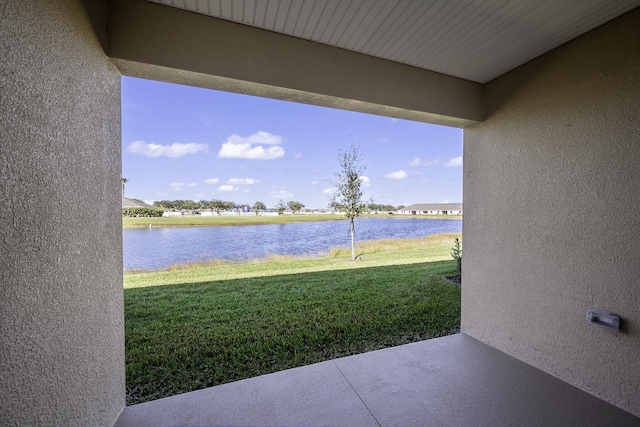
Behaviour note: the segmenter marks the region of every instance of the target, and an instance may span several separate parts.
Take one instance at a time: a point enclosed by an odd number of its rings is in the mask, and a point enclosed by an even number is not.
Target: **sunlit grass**
[[[383,239],[364,241],[357,244],[356,254],[370,254],[384,252],[421,248],[450,248],[456,237],[460,238],[461,233],[441,233],[443,234],[430,235],[417,238]],[[350,255],[351,247],[344,247],[331,247],[329,254],[331,256],[346,256]]]

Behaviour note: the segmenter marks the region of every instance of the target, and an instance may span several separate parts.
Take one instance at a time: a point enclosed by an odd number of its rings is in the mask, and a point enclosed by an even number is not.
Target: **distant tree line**
[[[210,209],[217,213],[238,210],[264,211],[271,210],[283,214],[287,209],[294,213],[299,213],[306,207],[303,203],[296,201],[285,202],[281,200],[274,205],[273,209],[268,209],[265,203],[258,201],[252,205],[238,204],[232,201],[225,201],[217,199],[196,201],[192,200],[160,200],[153,203],[154,207],[166,210],[172,210],[176,211],[185,210],[189,211]],[[387,204],[368,203],[366,207],[368,212],[381,213],[394,212],[403,207],[402,205],[397,207]],[[344,211],[344,208],[338,203],[334,201],[328,206],[337,211]]]
[[[394,212],[401,208],[403,206],[396,207],[386,204],[381,204],[371,203],[368,205],[369,211],[374,212]]]
[[[187,210],[191,211],[196,210],[203,210],[210,209],[218,213],[226,211],[233,211],[239,209],[245,211],[251,210],[258,211],[263,211],[268,209],[263,202],[257,201],[251,206],[244,204],[237,204],[232,201],[225,201],[217,199],[211,200],[203,200],[199,201],[189,200],[163,200],[155,201],[153,205],[155,207],[167,210]]]
[[[164,209],[173,210],[183,210],[181,209],[189,210],[200,209],[201,205],[201,202],[196,202],[192,200],[162,200],[153,202],[153,206]]]
[[[401,205],[395,208],[393,205],[384,204],[368,203],[362,213],[391,213],[403,208],[404,206]],[[337,211],[345,212],[346,208],[336,201],[329,202],[329,208],[333,209]]]

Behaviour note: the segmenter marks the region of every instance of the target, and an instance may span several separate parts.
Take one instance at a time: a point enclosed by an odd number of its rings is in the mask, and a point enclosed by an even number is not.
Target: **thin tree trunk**
[[[352,260],[355,260],[355,233],[354,220],[352,217],[350,226],[351,242],[351,246]]]

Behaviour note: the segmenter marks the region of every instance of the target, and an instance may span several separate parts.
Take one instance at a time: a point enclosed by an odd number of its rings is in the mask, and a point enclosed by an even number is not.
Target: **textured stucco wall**
[[[109,0],[109,54],[123,74],[139,77],[332,107],[460,127],[465,127],[482,119],[482,88],[480,84],[337,48],[242,25],[142,0]]]
[[[120,196],[120,75],[105,55],[89,21],[83,3],[75,0],[5,0],[0,7],[0,203],[1,207],[0,238],[0,426],[111,426],[125,402]],[[100,3],[91,1],[91,14],[100,15]]]
[[[640,414],[640,199],[640,8],[499,78],[485,86],[487,121],[464,131],[464,199],[465,205],[462,328],[466,333],[632,413]],[[623,318],[623,331],[616,333],[591,325],[585,319],[588,309],[612,310]]]

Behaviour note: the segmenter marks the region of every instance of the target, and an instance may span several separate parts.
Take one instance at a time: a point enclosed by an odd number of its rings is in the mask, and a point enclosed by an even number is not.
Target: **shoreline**
[[[295,255],[269,254],[263,257],[226,259],[222,258],[173,264],[167,267],[144,269],[123,269],[123,274],[130,275],[166,272],[204,268],[221,267],[236,265],[260,264],[281,262],[312,261],[319,261],[331,259],[348,259],[350,248],[346,246],[335,246],[330,248],[326,252],[310,253]],[[360,241],[358,246],[363,255],[370,256],[376,254],[407,250],[446,247],[448,252],[454,239],[462,237],[462,232],[456,233],[442,233],[426,235],[421,237],[397,238],[386,238]],[[361,261],[352,261],[357,264]]]
[[[167,228],[204,227],[237,226],[266,225],[305,222],[346,221],[349,220],[342,215],[312,214],[287,214],[278,216],[212,216],[188,215],[171,217],[137,218],[122,217],[122,229]],[[357,220],[372,218],[401,219],[403,220],[420,219],[443,220],[443,219],[462,220],[463,215],[397,215],[371,214],[358,218]]]

